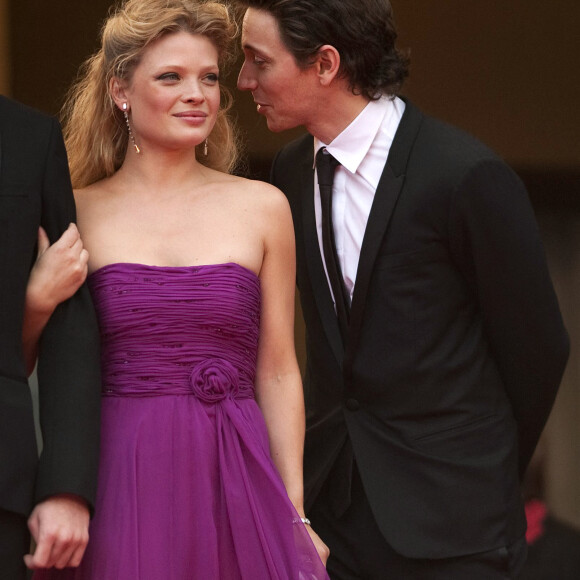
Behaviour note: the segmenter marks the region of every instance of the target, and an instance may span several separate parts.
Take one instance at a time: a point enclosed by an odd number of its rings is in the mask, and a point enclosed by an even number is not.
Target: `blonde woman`
[[[102,32],[102,48],[89,61],[66,106],[65,133],[77,203],[79,228],[89,255],[89,283],[101,328],[103,385],[101,459],[97,501],[87,551],[79,569],[38,571],[36,578],[121,579],[327,579],[323,562],[328,550],[309,526],[303,510],[302,467],[304,416],[302,388],[293,345],[294,244],[290,211],[283,195],[274,187],[228,174],[236,160],[236,141],[226,114],[227,102],[219,83],[220,69],[237,30],[222,4],[187,0],[129,0],[108,19]]]

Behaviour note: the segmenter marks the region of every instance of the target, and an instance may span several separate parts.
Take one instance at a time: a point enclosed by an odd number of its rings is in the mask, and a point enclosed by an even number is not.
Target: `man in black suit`
[[[407,74],[408,61],[397,49],[390,2],[384,0],[240,0],[246,10],[241,37],[245,57],[237,87],[249,91],[272,132],[304,125],[310,134],[291,143],[278,153],[272,168],[272,182],[286,193],[293,213],[297,247],[297,280],[306,327],[307,361],[305,379],[307,426],[305,449],[305,485],[307,514],[330,550],[328,569],[333,579],[487,579],[516,577],[525,557],[525,517],[518,485],[551,409],[567,359],[569,345],[548,271],[535,219],[524,187],[513,171],[489,149],[461,131],[422,114],[410,101],[395,96]]]
[[[66,232],[53,246],[62,252],[69,243],[77,249],[80,242],[74,225],[75,211],[64,144],[57,121],[0,95],[0,579],[13,580],[25,577],[24,556],[30,548],[27,520],[37,545],[34,554],[25,557],[29,568],[78,565],[87,541],[89,512],[93,503],[96,483],[100,397],[99,349],[97,324],[87,288],[83,286],[73,297],[56,307],[49,319],[27,293],[29,274],[37,256],[37,236],[40,225],[53,242]],[[35,341],[42,331],[38,345],[38,377],[43,450],[39,460],[37,455],[31,395],[26,378],[36,349]]]

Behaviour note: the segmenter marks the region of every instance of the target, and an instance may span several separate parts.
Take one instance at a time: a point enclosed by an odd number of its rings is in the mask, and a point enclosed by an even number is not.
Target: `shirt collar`
[[[350,172],[354,174],[367,154],[387,113],[393,105],[390,96],[384,96],[375,101],[370,101],[357,117],[328,145],[314,137],[314,160],[319,149],[324,147]]]

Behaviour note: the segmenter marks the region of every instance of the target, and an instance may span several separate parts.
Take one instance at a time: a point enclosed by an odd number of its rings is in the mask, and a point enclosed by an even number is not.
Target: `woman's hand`
[[[306,527],[315,547],[318,554],[325,567],[330,554],[330,550],[312,528],[309,524]]]
[[[88,268],[88,253],[84,248],[76,225],[71,224],[58,240],[52,246],[43,227],[39,228],[38,237],[38,253],[36,261],[30,273],[26,294],[23,328],[23,351],[28,374],[32,373],[36,362],[39,339],[53,312],[59,304],[72,296],[86,279]]]
[[[72,296],[85,280],[87,273],[88,252],[84,248],[76,224],[71,224],[59,239],[51,246],[43,227],[39,228],[38,237],[38,256],[30,274],[26,297],[26,308],[36,312],[51,312],[62,302]]]

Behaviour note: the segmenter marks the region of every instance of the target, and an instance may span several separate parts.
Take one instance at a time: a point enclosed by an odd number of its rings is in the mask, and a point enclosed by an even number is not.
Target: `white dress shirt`
[[[391,99],[385,96],[376,101],[371,101],[346,129],[341,132],[329,145],[314,138],[314,159],[320,147],[324,147],[342,164],[336,169],[333,187],[332,202],[332,217],[337,253],[346,288],[352,300],[362,242],[374,197],[392,142],[405,108],[405,103],[399,98]],[[315,207],[316,221],[320,251],[324,261],[324,255],[322,247],[321,204],[317,177],[315,173]]]

